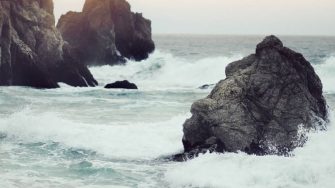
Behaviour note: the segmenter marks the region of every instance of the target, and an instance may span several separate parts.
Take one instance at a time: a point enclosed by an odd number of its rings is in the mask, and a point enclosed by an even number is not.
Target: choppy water
[[[92,72],[101,84],[97,88],[73,88],[63,85],[61,89],[45,90],[37,90],[20,87],[0,87],[0,187],[7,188],[18,187],[22,188],[53,187],[71,188],[80,187],[98,188],[105,187],[177,187],[270,188],[310,188],[314,187],[331,188],[335,187],[335,127],[330,123],[328,132],[311,133],[310,138],[305,147],[295,150],[292,157],[264,156],[249,156],[243,153],[222,155],[216,154],[206,154],[194,160],[183,163],[168,162],[161,158],[182,151],[182,124],[190,115],[189,110],[193,101],[204,97],[211,91],[198,89],[200,85],[215,83],[224,78],[224,70],[227,64],[253,52],[256,44],[264,37],[208,36],[166,35],[164,36],[155,36],[157,50],[148,60],[141,62],[130,62],[125,66],[116,66],[90,67]],[[325,93],[330,109],[335,108],[335,38],[327,37],[282,37],[284,44],[303,53],[307,59],[311,61],[323,81]],[[123,79],[127,79],[139,85],[139,91],[111,90],[102,89],[104,84]]]

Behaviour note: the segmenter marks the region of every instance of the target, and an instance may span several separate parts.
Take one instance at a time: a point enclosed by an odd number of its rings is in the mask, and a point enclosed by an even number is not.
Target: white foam
[[[314,187],[333,188],[335,184],[335,131],[335,127],[330,127],[328,132],[313,133],[305,146],[294,151],[295,156],[290,158],[274,156],[250,156],[242,153],[221,155],[215,154],[207,154],[188,162],[163,164],[167,171],[163,178],[172,187],[190,187],[263,188],[275,187],[296,188],[310,188]],[[163,121],[147,123],[136,121],[136,117],[131,117],[126,121],[118,121],[99,123],[84,123],[67,119],[60,114],[50,112],[42,113],[26,109],[0,119],[0,132],[4,132],[15,141],[26,143],[35,142],[58,142],[65,147],[88,149],[111,158],[134,160],[149,160],[179,152],[183,148],[181,140],[182,136],[182,124],[189,115],[179,115],[167,121]],[[118,80],[127,79],[134,82],[143,90],[179,89],[196,88],[201,85],[214,83],[225,78],[224,72],[227,64],[241,58],[240,56],[232,57],[217,57],[203,59],[193,62],[157,51],[150,59],[142,62],[130,62],[125,66],[106,66],[89,68],[102,85]],[[335,58],[331,57],[322,64],[314,66],[324,85],[325,91],[330,93],[335,92],[334,82]],[[15,175],[25,186],[37,182],[24,174],[17,174],[13,171],[14,175],[3,177],[0,186],[7,187],[16,187],[11,180]],[[62,89],[50,90],[50,93],[59,92],[67,96],[68,93],[98,90],[102,88],[74,88],[62,85]],[[70,185],[66,183],[68,187],[79,187],[83,184]],[[17,88],[11,88],[10,91],[17,94]],[[64,180],[55,179],[56,184]],[[137,112],[131,112],[132,116],[136,116]],[[70,100],[77,100],[72,95]],[[46,182],[45,186],[36,185],[42,187],[50,185]],[[51,176],[45,179],[50,181]]]
[[[334,145],[335,139],[335,130],[332,125],[327,132],[310,133],[309,140],[305,146],[294,151],[294,157],[266,156],[252,156],[242,153],[234,154],[230,153],[222,155],[216,154],[205,154],[200,157],[185,163],[180,163],[171,165],[164,178],[174,187],[198,187],[251,188],[267,188],[271,187],[300,188],[313,188],[317,187],[328,188],[333,188],[335,184],[335,149]]]
[[[320,78],[322,82],[324,87],[324,91],[328,93],[335,93],[335,58],[334,56],[330,56],[332,57],[327,58],[322,64],[314,65],[316,71]]]
[[[176,57],[170,54],[164,53],[157,50],[149,59],[141,62],[134,62],[132,61],[128,62],[126,66],[123,65],[119,66],[111,66],[91,67],[90,69],[92,73],[101,85],[105,85],[105,84],[120,80],[128,80],[137,84],[141,90],[156,90],[188,88],[196,88],[205,84],[213,84],[225,78],[225,67],[230,63],[243,57],[239,55],[232,57],[220,57],[206,58],[196,61],[192,61]]]
[[[122,123],[114,122],[103,124],[85,124],[65,119],[54,113],[34,114],[28,109],[16,113],[6,118],[0,119],[0,132],[6,133],[8,136],[25,143],[44,142],[50,141],[57,142],[69,147],[89,149],[112,158],[133,159],[153,159],[178,152],[182,150],[181,138],[182,136],[182,125],[187,116],[177,116],[168,121],[153,123],[144,123],[133,121],[129,123]]]
[[[128,80],[137,84],[141,90],[153,90],[176,89],[185,89],[196,88],[205,84],[214,84],[225,78],[225,69],[228,64],[234,61],[241,59],[242,55],[236,55],[232,57],[213,57],[201,59],[194,61],[176,57],[170,54],[161,52],[158,50],[148,59],[141,62],[135,62],[131,61],[126,64],[128,65],[92,67],[90,69],[92,73],[101,85],[104,85],[115,81],[124,80]],[[328,93],[335,93],[335,57],[331,56],[325,60],[323,64],[313,65],[317,73],[320,77],[324,86],[324,91]]]

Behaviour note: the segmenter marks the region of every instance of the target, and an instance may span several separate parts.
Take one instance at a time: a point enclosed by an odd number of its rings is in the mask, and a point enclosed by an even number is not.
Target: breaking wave
[[[65,147],[82,149],[95,151],[100,154],[112,158],[134,160],[132,159],[149,160],[182,151],[181,139],[182,135],[181,125],[188,116],[177,116],[167,121],[152,123],[131,122],[127,123],[121,123],[115,122],[103,124],[93,124],[77,122],[63,118],[58,114],[54,113],[47,113],[37,114],[28,109],[13,114],[5,118],[0,119],[0,138],[10,139],[20,143],[59,143]]]
[[[292,157],[272,156],[258,156],[248,155],[244,153],[227,153],[223,155],[217,154],[206,154],[188,162],[171,165],[165,175],[165,179],[174,187],[188,187],[237,188],[267,188],[271,187],[300,188],[316,188],[314,187],[330,188],[334,187],[335,167],[335,148],[333,144],[335,140],[335,129],[334,125],[330,125],[328,131],[309,134],[309,140],[303,148],[299,148],[294,151]]]
[[[225,78],[225,67],[230,63],[243,57],[239,55],[232,57],[218,57],[206,58],[195,61],[191,61],[186,59],[175,57],[173,55],[157,51],[148,59],[141,62],[128,62],[127,65],[115,66],[111,66],[91,67],[90,69],[92,73],[101,85],[120,80],[128,80],[135,83],[143,90],[149,90],[180,89],[180,88],[187,89],[191,89],[196,88],[205,84],[213,84]]]
[[[105,85],[105,84],[120,80],[128,80],[135,83],[143,90],[153,90],[176,89],[193,89],[206,84],[214,84],[225,78],[225,69],[228,64],[242,58],[242,55],[237,55],[230,57],[217,57],[205,58],[194,61],[176,57],[170,54],[157,51],[148,59],[141,62],[135,62],[131,61],[126,64],[128,65],[92,67],[90,69],[97,80],[99,81],[100,85]],[[314,66],[323,83],[325,92],[330,93],[335,93],[335,57],[332,56],[324,60],[324,62],[320,64],[314,64]]]
[[[324,91],[327,93],[335,93],[335,57],[333,56],[330,57],[324,60],[324,62],[320,64],[314,65],[315,68],[317,73],[321,79],[324,87]]]

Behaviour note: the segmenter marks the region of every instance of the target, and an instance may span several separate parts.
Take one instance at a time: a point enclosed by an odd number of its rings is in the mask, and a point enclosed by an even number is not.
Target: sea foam
[[[209,57],[193,61],[187,59],[176,57],[171,54],[163,52],[157,50],[150,58],[141,62],[128,61],[127,65],[91,67],[90,69],[92,73],[102,86],[115,81],[124,80],[128,80],[137,84],[141,90],[155,90],[178,89],[193,89],[206,84],[214,84],[225,78],[225,68],[230,63],[241,59],[243,55],[236,55],[229,57],[220,56],[216,57]],[[314,67],[317,73],[320,77],[323,83],[325,92],[330,93],[335,93],[335,56],[330,56],[324,60],[322,64],[313,64]]]
[[[335,93],[335,57],[333,56],[326,58],[323,63],[315,65],[314,66],[317,73],[321,79],[322,82],[324,87],[324,91],[328,93]]]
[[[152,160],[171,155],[182,151],[182,124],[191,114],[178,114],[184,111],[184,106],[174,102],[178,99],[185,102],[184,93],[179,90],[190,89],[197,93],[201,91],[197,88],[202,85],[216,83],[220,80],[225,78],[225,68],[229,63],[241,59],[242,56],[205,58],[194,61],[175,57],[170,54],[156,51],[149,60],[141,62],[130,62],[125,66],[113,66],[91,67],[90,69],[100,83],[100,87],[92,88],[75,88],[64,85],[59,89],[44,91],[37,91],[30,89],[11,87],[2,91],[3,98],[0,103],[8,106],[10,99],[15,100],[19,104],[31,103],[32,109],[26,108],[22,110],[3,114],[0,119],[0,141],[4,141],[1,146],[1,150],[10,152],[19,151],[22,144],[37,143],[56,143],[67,150],[88,150],[108,158],[110,161],[129,160],[141,161]],[[316,187],[331,188],[335,185],[335,148],[333,144],[335,140],[335,130],[333,125],[329,125],[328,131],[309,134],[309,139],[305,146],[294,151],[292,157],[268,156],[251,156],[243,153],[205,154],[193,160],[183,163],[168,162],[154,167],[149,165],[144,171],[143,166],[139,166],[136,173],[140,174],[147,170],[149,174],[141,174],[153,179],[149,181],[154,183],[162,178],[165,183],[163,187],[199,187],[248,188],[259,187],[312,188]],[[26,171],[10,170],[6,168],[1,177],[0,186],[5,187],[17,187],[18,183],[22,187],[81,187],[87,184],[80,179],[65,179],[40,175],[38,170],[30,169]],[[335,91],[335,57],[329,57],[321,64],[313,65],[322,80],[325,92],[332,95]],[[120,97],[126,91],[109,91],[101,89],[103,85],[115,81],[125,79],[134,82],[140,87],[140,93],[133,93],[142,97],[141,89],[147,95],[156,97],[150,98],[136,97],[129,102],[128,96]],[[162,114],[170,106],[177,109],[170,114],[158,121],[151,110],[143,110],[150,102],[162,108],[155,108],[158,114]],[[25,160],[15,161],[18,156],[9,157],[0,151],[0,155],[3,159],[3,164],[11,163],[26,165]],[[122,116],[122,120],[110,118],[100,122],[101,116],[119,116],[116,111],[129,111],[129,120]],[[177,98],[167,102],[163,95],[171,96],[171,92],[151,92],[151,90],[172,90],[179,94],[172,93]],[[104,169],[106,164],[91,160],[94,168],[101,165]],[[52,164],[52,160],[34,158],[28,160],[44,161]],[[124,171],[129,172],[128,176],[134,167],[127,164]],[[165,171],[155,176],[151,176],[152,171]],[[77,165],[76,161],[63,159],[67,163]],[[149,119],[145,122],[135,116],[142,116]],[[68,101],[72,101],[67,110],[64,106]],[[89,116],[89,121],[83,120],[84,116]],[[92,177],[92,182],[96,181],[99,177]],[[144,113],[138,113],[136,109],[141,109]],[[125,166],[124,162],[116,166]],[[101,98],[103,105],[99,106]],[[50,100],[53,106],[52,110],[50,106]],[[130,91],[127,95],[134,95]],[[74,104],[78,109],[72,108]],[[141,175],[140,181],[144,180]],[[88,106],[92,104],[96,107]]]
[[[55,113],[47,113],[37,114],[26,108],[25,110],[15,113],[5,118],[0,119],[0,134],[6,135],[7,139],[11,139],[17,142],[25,143],[50,142],[56,142],[66,147],[92,150],[100,154],[113,159],[142,160],[149,160],[170,155],[182,151],[181,136],[182,138],[182,124],[188,115],[182,116],[177,116],[167,121],[152,123],[133,122],[125,123],[121,123],[115,122],[103,124],[91,124],[78,122],[66,119]]]
[[[333,143],[335,142],[335,128],[332,121],[332,125],[329,125],[329,130],[324,132],[310,133],[308,141],[304,147],[295,150],[292,157],[272,156],[260,156],[248,155],[244,153],[208,154],[203,155],[193,160],[183,163],[176,163],[168,167],[165,177],[166,181],[173,187],[202,187],[225,188],[267,188],[271,187],[300,188],[313,188],[317,187],[328,188],[333,188],[335,184],[335,148]],[[333,118],[335,113],[331,113]]]
[[[137,62],[129,61],[126,66],[122,65],[118,66],[111,66],[91,67],[90,69],[92,73],[101,85],[105,85],[105,84],[120,80],[128,80],[137,84],[141,90],[154,90],[177,89],[188,89],[197,88],[202,85],[207,84],[214,84],[225,78],[225,67],[230,63],[243,57],[240,54],[232,57],[212,57],[200,59],[196,61],[192,61],[174,56],[171,54],[157,51],[148,59],[141,62]]]

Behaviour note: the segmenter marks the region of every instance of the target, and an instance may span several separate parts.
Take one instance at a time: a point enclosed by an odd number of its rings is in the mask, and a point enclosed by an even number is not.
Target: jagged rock
[[[138,87],[133,83],[128,82],[130,81],[125,80],[123,81],[119,81],[109,84],[108,84],[104,87],[107,89],[138,89]]]
[[[9,86],[13,85],[20,86],[29,86],[39,88],[54,88],[58,87],[58,82],[62,82],[74,86],[95,86],[97,83],[87,68],[76,60],[71,54],[69,46],[64,43],[60,34],[54,26],[53,4],[52,0],[11,0],[9,1],[0,1],[0,85],[5,86]]]
[[[149,53],[153,52],[155,47],[151,35],[151,21],[143,18],[142,14],[136,13],[132,13],[130,7],[129,3],[124,0],[86,0],[82,12],[70,12],[65,15],[61,16],[57,26],[65,40],[68,41],[75,50],[82,62],[88,65],[103,65],[107,64],[112,65],[126,62],[124,58],[133,59],[139,61],[148,58]]]
[[[306,136],[299,129],[308,130],[322,128],[324,122],[327,118],[327,107],[322,92],[322,84],[311,65],[302,55],[284,47],[281,41],[274,36],[268,36],[257,46],[256,53],[228,65],[226,69],[226,79],[219,82],[207,98],[198,101],[193,104],[191,110],[193,116],[184,123],[184,133],[183,142],[185,151],[184,155],[176,155],[177,160],[185,159],[207,151],[216,152],[232,152],[243,151],[250,154],[285,154],[297,147],[303,145],[306,140]]]

